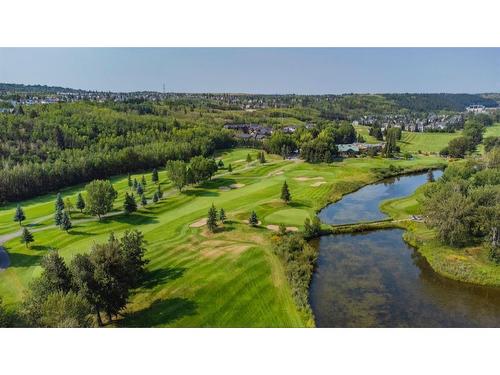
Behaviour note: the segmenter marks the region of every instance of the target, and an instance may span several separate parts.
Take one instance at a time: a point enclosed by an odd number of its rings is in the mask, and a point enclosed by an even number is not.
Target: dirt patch
[[[241,188],[245,186],[245,184],[238,183],[236,184],[232,184],[228,186],[232,189],[237,189]]]
[[[232,189],[228,186],[221,186],[220,185],[219,190],[224,191],[229,191]]]
[[[279,226],[277,225],[267,225],[266,228],[273,231],[278,232],[279,230]],[[299,228],[291,226],[293,227],[286,227],[286,230],[289,232],[297,232]]]
[[[207,221],[206,217],[191,224],[190,225],[191,228],[198,228],[203,226],[206,225]]]
[[[243,162],[247,161],[244,159],[239,159],[241,160],[236,160],[235,163]]]
[[[301,176],[299,177],[293,178],[297,181],[304,182],[304,181],[317,180],[322,180],[325,178],[320,176],[316,177],[311,177]]]
[[[315,183],[314,183],[309,186],[313,187],[317,187],[323,184],[327,184],[326,183],[325,181],[320,181]]]
[[[277,176],[285,174],[284,173],[284,171],[280,170],[277,171],[269,173],[268,177],[269,175],[269,177],[273,176]]]

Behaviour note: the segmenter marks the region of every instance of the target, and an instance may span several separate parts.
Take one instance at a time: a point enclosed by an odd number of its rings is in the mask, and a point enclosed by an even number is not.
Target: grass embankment
[[[458,281],[490,286],[500,286],[500,268],[488,259],[488,249],[480,244],[461,248],[454,248],[443,244],[437,239],[433,230],[426,227],[425,223],[410,221],[401,221],[396,224],[407,230],[404,235],[404,239],[418,250],[427,260],[432,268],[439,274]],[[410,196],[384,202],[381,206],[381,210],[389,215],[395,220],[407,218],[411,215],[419,215],[421,211],[421,201],[423,197],[422,188],[420,188]]]
[[[78,223],[68,233],[52,227],[55,194],[21,202],[29,222],[41,222],[33,227],[35,239],[33,246],[29,250],[15,238],[4,244],[11,257],[11,267],[0,273],[0,295],[8,306],[18,305],[30,280],[40,273],[39,260],[51,248],[56,248],[68,262],[75,254],[88,251],[93,242],[104,242],[112,230],[119,237],[126,229],[137,229],[143,232],[147,241],[148,274],[144,285],[134,293],[126,312],[128,316],[119,324],[127,326],[234,327],[299,327],[313,325],[310,317],[300,313],[294,304],[281,262],[273,251],[270,239],[271,232],[264,227],[270,224],[284,224],[301,228],[306,217],[311,217],[328,202],[337,200],[344,194],[378,179],[372,168],[383,168],[393,164],[408,170],[426,169],[440,163],[441,159],[434,157],[418,157],[413,160],[349,159],[339,163],[311,165],[300,161],[284,161],[277,157],[267,155],[268,163],[261,165],[254,161],[249,165],[244,161],[249,151],[255,159],[257,150],[237,149],[220,154],[226,166],[231,162],[233,169],[231,175],[224,169],[211,181],[201,186],[188,188],[181,194],[171,189],[164,172],[159,174],[166,197],[156,205],[151,204],[128,216],[121,214],[98,221],[94,220]],[[204,227],[195,228],[189,225],[205,217],[213,202],[217,208],[224,208],[230,221],[219,233],[209,234]],[[0,227],[4,234],[19,227],[12,221],[15,205],[0,210]],[[119,195],[114,207],[116,211],[121,210],[123,195],[128,188],[126,176],[112,178]],[[286,179],[294,200],[287,206],[279,200],[281,186]],[[243,223],[254,209],[263,225],[252,229]],[[74,198],[82,186],[64,190],[62,196]],[[147,194],[149,198],[155,189],[147,173]],[[77,219],[85,215],[73,213],[73,221]],[[236,184],[237,188],[230,189],[226,187]],[[132,176],[139,179],[142,174]]]
[[[398,144],[402,152],[406,152],[415,153],[419,151],[429,153],[437,153],[447,146],[450,140],[460,136],[462,132],[448,133],[412,132],[402,131],[402,137]]]

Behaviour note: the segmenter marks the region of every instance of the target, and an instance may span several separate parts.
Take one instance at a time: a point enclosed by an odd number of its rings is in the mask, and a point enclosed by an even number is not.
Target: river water
[[[404,242],[402,228],[360,233],[324,236],[312,243],[320,248],[317,266],[310,288],[310,301],[318,327],[500,327],[500,289],[474,286],[450,280],[436,274],[418,252]],[[364,187],[323,210],[320,216],[325,222],[338,224],[380,219],[386,217],[377,209],[382,200],[409,195],[426,180],[425,174],[403,177]]]

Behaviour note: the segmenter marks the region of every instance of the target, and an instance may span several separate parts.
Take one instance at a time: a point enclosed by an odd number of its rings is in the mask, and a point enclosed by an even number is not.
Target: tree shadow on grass
[[[24,267],[28,267],[36,265],[39,265],[43,255],[30,255],[18,253],[9,253],[10,263],[9,268]],[[35,249],[37,250],[44,250],[47,248],[44,246],[32,246],[31,248],[39,247],[42,249]]]
[[[119,323],[120,326],[137,327],[150,327],[167,325],[185,316],[191,316],[196,314],[198,305],[195,302],[188,299],[175,297],[167,299],[154,301],[149,307],[126,316],[126,318]]]
[[[102,219],[102,222],[116,222],[136,225],[147,224],[158,223],[158,219],[153,216],[146,215],[135,212],[137,213],[119,215],[107,218],[106,221]]]
[[[68,232],[71,235],[79,235],[84,236],[95,235],[96,233],[89,232],[85,231],[82,231],[74,230],[73,229]]]
[[[212,191],[198,188],[195,189],[187,190],[182,193],[187,196],[206,197],[214,197],[219,196],[219,193],[217,192]]]
[[[231,178],[215,178],[215,179],[201,183],[198,187],[203,188],[213,189],[218,188],[222,186],[228,186],[228,187],[233,184],[236,184],[237,182],[235,179]]]
[[[168,268],[163,268],[150,271],[146,273],[145,278],[141,285],[142,288],[151,289],[161,284],[163,284],[169,281],[174,280],[182,276],[187,268],[179,267],[166,267]]]
[[[295,208],[308,208],[310,207],[300,202],[294,201],[292,201],[288,203],[288,206]]]

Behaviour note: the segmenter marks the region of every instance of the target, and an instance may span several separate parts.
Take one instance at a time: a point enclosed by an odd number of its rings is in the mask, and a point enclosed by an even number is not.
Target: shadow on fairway
[[[197,189],[188,190],[184,191],[184,193],[183,194],[187,196],[206,197],[214,197],[219,196],[219,193],[217,192],[197,188]]]
[[[168,268],[163,268],[150,271],[146,273],[144,282],[141,285],[142,288],[151,289],[161,284],[163,284],[169,281],[174,280],[182,276],[187,268],[179,267],[166,267]]]
[[[185,298],[170,298],[163,300],[157,300],[151,304],[148,308],[136,312],[127,316],[124,320],[120,322],[120,325],[131,327],[146,327],[165,326],[185,316],[190,316],[196,314],[197,309],[197,305],[195,302]]]
[[[135,212],[131,214],[126,214],[114,216],[106,219],[106,221],[103,220],[102,222],[113,222],[111,221],[122,223],[137,225],[147,224],[158,223],[158,220],[154,216],[150,216]]]
[[[10,261],[10,268],[23,267],[28,267],[36,265],[39,265],[43,255],[31,255],[16,253],[9,253]],[[49,248],[45,246],[31,246],[31,250],[46,250]]]

